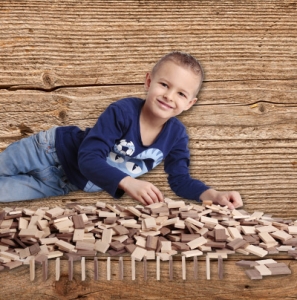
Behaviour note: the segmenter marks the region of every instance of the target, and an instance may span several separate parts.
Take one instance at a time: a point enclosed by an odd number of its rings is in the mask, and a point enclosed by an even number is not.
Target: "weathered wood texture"
[[[0,150],[21,137],[55,125],[77,124],[83,128],[94,124],[98,116],[108,104],[124,96],[133,95],[144,97],[143,80],[146,73],[160,56],[172,50],[180,50],[190,52],[202,61],[206,75],[204,85],[197,105],[179,118],[187,125],[191,141],[191,174],[220,190],[236,189],[242,194],[247,211],[261,211],[285,218],[296,218],[297,182],[297,131],[296,122],[297,100],[297,4],[293,1],[117,1],[88,1],[2,0],[0,4]],[[160,282],[150,281],[146,283],[128,281],[96,284],[88,280],[84,283],[78,281],[55,283],[52,277],[45,283],[38,281],[29,284],[26,268],[0,274],[4,286],[0,293],[0,299],[16,298],[71,299],[81,297],[92,299],[134,299],[138,298],[157,299],[171,291],[172,299],[182,296],[187,299],[206,298],[218,299],[249,298],[269,299],[296,297],[293,277],[296,272],[296,264],[292,263],[293,275],[282,278],[282,288],[271,291],[270,286],[278,287],[279,278],[252,282],[231,262],[226,265],[227,277],[222,281],[183,282],[179,276],[173,283],[165,279]],[[65,197],[14,203],[2,203],[0,207],[11,206],[30,207],[62,205],[70,201],[79,201],[85,204],[99,200],[111,203],[115,201],[106,193],[88,194],[77,192]],[[152,181],[169,197],[178,199],[169,189],[163,169],[160,165],[156,170],[142,178]],[[122,204],[136,204],[130,199],[124,196]]]
[[[281,260],[289,266],[294,275],[282,275],[265,277],[261,280],[250,280],[245,273],[246,268],[235,265],[235,260],[224,261],[224,277],[221,281],[218,276],[218,270],[217,261],[213,260],[210,264],[210,280],[206,280],[205,260],[198,260],[198,278],[194,279],[192,259],[186,262],[186,280],[182,280],[181,261],[173,260],[173,280],[169,281],[169,262],[160,262],[160,282],[156,278],[156,262],[149,262],[147,272],[148,280],[144,279],[143,262],[136,262],[136,278],[132,281],[131,270],[131,263],[129,259],[124,260],[124,280],[119,279],[118,259],[111,261],[111,280],[107,280],[106,259],[98,262],[99,276],[99,281],[94,280],[94,270],[92,261],[86,261],[86,281],[81,281],[81,266],[79,261],[74,262],[74,274],[73,281],[68,281],[68,261],[61,261],[61,276],[59,281],[55,281],[55,265],[53,260],[49,262],[48,280],[43,282],[42,266],[36,266],[36,273],[35,280],[31,283],[29,273],[29,266],[24,266],[10,271],[9,276],[16,289],[7,284],[2,284],[1,299],[31,299],[33,294],[36,300],[69,299],[130,299],[134,300],[143,299],[216,299],[226,300],[235,299],[270,299],[275,300],[284,299],[293,299],[297,298],[296,281],[292,279],[297,271],[297,265],[296,261]],[[7,281],[7,273],[1,272],[0,277],[2,283]]]

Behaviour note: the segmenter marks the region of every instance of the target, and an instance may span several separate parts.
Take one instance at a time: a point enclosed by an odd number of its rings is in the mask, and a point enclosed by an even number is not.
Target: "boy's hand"
[[[241,197],[239,193],[235,191],[233,191],[219,192],[213,189],[209,189],[202,193],[200,197],[201,200],[212,200],[214,204],[218,204],[222,206],[226,206],[226,204],[230,210],[243,206],[243,202]]]
[[[119,184],[119,188],[123,189],[129,196],[145,205],[147,205],[158,202],[163,202],[164,200],[163,194],[160,191],[157,187],[150,183],[146,181],[136,179],[129,176],[127,176],[121,180]]]

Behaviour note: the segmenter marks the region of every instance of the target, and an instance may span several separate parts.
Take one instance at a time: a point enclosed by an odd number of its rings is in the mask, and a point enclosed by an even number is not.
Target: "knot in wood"
[[[61,110],[59,113],[59,118],[63,120],[65,120],[65,119],[67,116],[67,114],[65,110]]]
[[[43,83],[45,87],[45,88],[50,89],[54,87],[54,80],[52,79],[52,75],[48,72],[44,72],[42,76]]]
[[[260,104],[259,107],[259,111],[262,113],[266,112],[265,111],[265,106],[262,104]]]

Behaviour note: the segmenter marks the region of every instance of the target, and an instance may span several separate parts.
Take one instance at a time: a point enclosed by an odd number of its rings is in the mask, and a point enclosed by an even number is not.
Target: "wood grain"
[[[110,103],[128,95],[144,97],[143,82],[145,74],[162,55],[173,50],[180,50],[192,53],[202,62],[206,75],[198,103],[190,110],[179,117],[187,127],[190,138],[191,162],[190,169],[193,176],[220,190],[234,189],[241,192],[247,211],[261,211],[283,218],[296,219],[297,181],[297,129],[296,124],[297,96],[297,7],[295,2],[287,0],[251,1],[224,0],[220,1],[129,0],[125,1],[77,0],[46,1],[42,0],[2,0],[0,6],[0,152],[14,141],[55,125],[77,125],[83,128],[93,125],[100,114]],[[169,282],[167,264],[161,264],[161,281],[155,281],[154,263],[148,262],[148,281],[144,282],[139,275],[132,282],[128,261],[124,260],[124,281],[118,281],[117,262],[112,260],[111,282],[102,278],[97,282],[92,280],[92,262],[87,261],[87,281],[81,282],[77,264],[73,281],[68,281],[67,262],[61,261],[62,269],[61,280],[55,283],[53,273],[46,282],[42,281],[41,268],[37,269],[37,279],[31,283],[29,279],[29,272],[26,266],[7,272],[0,272],[1,286],[0,299],[77,299],[140,299],[180,298],[191,299],[289,299],[295,297],[296,262],[283,257],[283,261],[289,264],[294,274],[289,276],[264,278],[260,281],[250,281],[234,261],[224,261],[224,280],[218,280],[215,261],[211,263],[212,270],[210,282],[205,280],[204,264],[199,263],[198,280],[194,280],[187,271],[187,281],[181,280],[181,263],[174,261],[174,282]],[[76,192],[67,196],[15,203],[1,203],[0,207],[19,207],[62,206],[69,202],[79,202],[83,204],[93,204],[98,200],[110,203],[119,203],[104,192],[91,194]],[[168,198],[177,199],[168,186],[162,164],[142,178],[157,185]],[[136,205],[135,201],[124,195],[121,205]],[[137,273],[141,272],[143,266],[137,265]],[[53,260],[48,267],[53,270]]]
[[[207,81],[253,80],[289,80],[297,78],[296,47],[296,7],[293,1],[266,1],[262,5],[256,1],[243,2],[229,1],[160,1],[82,1],[65,0],[54,2],[26,0],[22,2],[3,0],[0,9],[1,39],[0,58],[1,65],[5,66],[0,73],[1,86],[39,87],[47,90],[66,85],[84,85],[141,83],[143,79],[143,72],[149,70],[153,63],[163,54],[175,49],[191,52],[200,59],[205,67]]]
[[[249,299],[253,298],[264,299],[291,299],[295,297],[295,281],[291,280],[297,271],[297,262],[288,260],[280,260],[290,266],[293,275],[282,275],[265,277],[261,280],[250,280],[245,273],[246,268],[237,266],[234,260],[224,260],[224,280],[219,280],[217,260],[210,260],[210,280],[206,280],[205,260],[198,258],[198,279],[194,278],[194,263],[192,259],[186,261],[186,280],[182,280],[181,261],[173,260],[173,281],[170,281],[169,272],[169,262],[160,262],[160,280],[158,281],[156,275],[156,261],[148,261],[147,268],[148,280],[144,279],[143,262],[136,262],[136,269],[135,280],[132,280],[131,265],[130,259],[124,259],[123,264],[123,281],[118,278],[119,273],[118,258],[113,258],[111,262],[111,279],[107,280],[106,258],[98,261],[99,276],[98,281],[94,280],[94,272],[93,261],[86,261],[86,280],[82,282],[80,261],[74,262],[74,273],[72,282],[68,280],[68,260],[61,260],[61,272],[59,281],[55,281],[55,260],[49,261],[49,270],[47,282],[42,279],[42,266],[36,266],[35,280],[31,283],[29,273],[29,267],[25,266],[9,271],[9,277],[18,288],[12,290],[8,284],[2,286],[1,297],[5,299],[27,299],[34,295],[34,299],[77,299],[82,297],[89,300],[94,299],[178,299],[182,298],[191,299],[235,299],[234,295],[236,294],[236,299]],[[4,271],[0,273],[1,282],[6,282],[8,273]],[[278,287],[281,279],[282,288],[271,289],[272,286]]]

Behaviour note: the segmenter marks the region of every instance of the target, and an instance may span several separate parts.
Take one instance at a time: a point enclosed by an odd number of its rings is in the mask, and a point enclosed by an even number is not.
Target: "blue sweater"
[[[89,192],[104,190],[117,199],[125,193],[117,187],[119,183],[125,176],[137,177],[149,171],[164,161],[164,169],[168,176],[168,181],[171,188],[178,196],[193,200],[199,200],[200,194],[209,188],[202,182],[192,178],[189,174],[189,161],[188,136],[184,125],[176,118],[171,118],[165,125],[153,144],[149,146],[142,145],[139,120],[140,112],[145,100],[137,98],[125,98],[111,104],[99,117],[93,128],[88,128],[84,131],[75,126],[58,127],[56,133],[56,143],[57,155],[69,181],[80,189]]]

